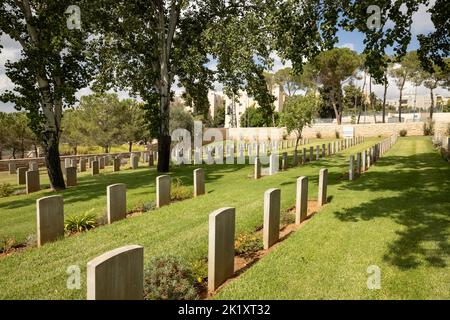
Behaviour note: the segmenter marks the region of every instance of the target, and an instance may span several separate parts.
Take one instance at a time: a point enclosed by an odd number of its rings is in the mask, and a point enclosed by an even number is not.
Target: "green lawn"
[[[332,202],[267,256],[257,263],[240,277],[225,287],[215,298],[220,299],[450,299],[450,166],[432,149],[430,139],[425,137],[402,138],[384,157],[361,178],[352,182],[336,180],[340,170],[335,164],[330,169],[329,192],[333,197]],[[369,290],[366,285],[368,277],[367,267],[371,265],[379,266],[381,271],[381,290]]]
[[[208,194],[199,198],[186,200],[139,216],[127,219],[109,226],[104,226],[75,237],[71,237],[46,245],[41,248],[33,248],[0,259],[0,299],[11,298],[28,299],[85,299],[85,274],[87,261],[109,250],[128,244],[139,244],[144,246],[146,259],[165,253],[177,254],[187,261],[193,261],[207,257],[207,242],[208,214],[220,207],[233,206],[237,208],[237,232],[252,231],[262,225],[263,192],[269,188],[278,186],[282,191],[282,208],[287,209],[295,203],[295,180],[297,176],[306,174],[311,177],[311,188],[317,189],[318,172],[321,167],[328,167],[344,164],[344,158],[338,155],[332,159],[328,158],[272,176],[256,181],[250,178],[253,172],[253,165],[225,165],[205,166]],[[106,185],[123,182],[128,186],[127,198],[128,208],[132,208],[138,201],[153,201],[155,197],[155,169],[142,168],[134,171],[126,170],[116,173],[108,173],[93,177],[86,174],[80,177],[78,186],[63,191],[66,215],[83,213],[93,208],[99,215],[104,213],[106,205]],[[48,189],[28,196],[16,196],[0,199],[0,236],[14,236],[18,241],[22,241],[30,234],[35,234],[35,199],[51,194]],[[82,272],[82,290],[67,290],[66,285],[67,276],[66,271],[70,265],[80,265]],[[192,185],[192,172],[195,166],[183,166],[175,169],[171,175],[181,177],[185,184]],[[366,147],[374,143],[376,139],[372,139],[365,142]],[[321,139],[319,143],[325,143],[331,140]],[[361,145],[346,151],[361,149]],[[316,198],[316,192],[311,192],[311,198]]]

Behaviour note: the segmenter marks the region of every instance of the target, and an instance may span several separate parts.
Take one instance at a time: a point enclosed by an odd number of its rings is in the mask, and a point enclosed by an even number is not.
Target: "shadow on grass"
[[[441,268],[447,267],[446,259],[450,256],[449,230],[450,226],[450,170],[447,165],[442,163],[436,153],[423,153],[410,156],[400,157],[399,156],[382,158],[375,166],[382,167],[394,166],[395,170],[383,171],[369,171],[357,180],[340,185],[340,188],[355,191],[361,190],[378,191],[391,190],[397,194],[391,197],[377,198],[371,201],[363,203],[359,206],[343,210],[335,213],[336,217],[342,221],[349,222],[367,221],[378,218],[389,218],[404,228],[396,232],[398,238],[393,242],[389,244],[388,249],[384,256],[384,260],[402,269],[418,268],[425,260],[428,265]]]

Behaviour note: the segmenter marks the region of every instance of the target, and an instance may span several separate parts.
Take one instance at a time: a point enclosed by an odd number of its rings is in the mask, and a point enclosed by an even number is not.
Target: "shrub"
[[[205,279],[207,278],[208,272],[208,267],[207,258],[197,260],[191,263],[189,267],[191,271],[192,276],[198,284],[203,285],[205,284]]]
[[[290,212],[291,211],[285,210],[281,212],[281,215],[280,219],[281,225],[287,225],[291,224],[295,222],[295,215]]]
[[[3,197],[7,197],[14,193],[14,190],[12,186],[8,183],[1,183],[0,186],[0,198]]]
[[[191,198],[193,194],[192,190],[188,187],[183,185],[181,180],[180,178],[176,178],[173,182],[172,180],[171,189],[171,200],[176,201],[178,201],[186,199]]]
[[[65,221],[64,225],[65,231],[70,232],[81,232],[89,230],[95,228],[97,224],[97,217],[95,214],[91,213],[93,209],[81,215],[73,215],[67,218]]]
[[[31,234],[27,236],[26,241],[26,243],[25,241],[27,247],[36,247],[37,245],[37,238],[36,234]]]
[[[320,139],[322,138],[322,134],[320,132],[316,132],[316,136],[319,140]]]
[[[336,139],[340,139],[340,135],[339,130],[338,132],[336,129],[335,134]]]
[[[407,130],[405,129],[401,129],[399,133],[401,137],[405,137],[407,134]]]
[[[16,240],[14,237],[4,236],[3,236],[0,243],[0,252],[4,253],[8,253],[16,244]]]
[[[258,251],[263,249],[263,244],[261,238],[253,234],[247,233],[243,233],[239,235],[235,241],[235,250],[236,254],[241,255],[251,255],[257,252]]]
[[[134,206],[132,210],[132,212],[140,212],[144,213],[150,211],[155,210],[156,206],[156,205],[153,201],[149,201],[145,202],[141,200],[139,200]]]
[[[198,299],[198,294],[194,279],[190,271],[181,262],[177,257],[171,256],[160,256],[152,259],[146,269],[144,280],[144,298],[147,300],[191,300]]]
[[[434,121],[432,120],[428,119],[424,122],[423,129],[423,134],[426,136],[434,135]]]

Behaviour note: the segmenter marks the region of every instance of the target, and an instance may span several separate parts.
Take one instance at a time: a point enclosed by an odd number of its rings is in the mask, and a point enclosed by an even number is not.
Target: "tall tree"
[[[434,99],[434,90],[440,86],[447,86],[450,82],[450,58],[446,58],[443,62],[447,65],[442,68],[437,64],[433,64],[432,69],[427,69],[432,71],[422,70],[421,81],[423,81],[423,85],[430,90],[430,98],[431,104],[430,102],[429,116],[432,120],[435,104]]]
[[[69,109],[63,112],[62,126],[62,130],[61,141],[68,144],[72,148],[73,154],[77,154],[78,150],[78,146],[84,143],[88,143],[89,139],[86,133],[88,131],[85,126],[83,114],[82,115],[83,109],[80,108],[76,109]]]
[[[284,91],[286,91],[287,95],[290,96],[294,95],[297,91],[303,88],[301,75],[297,74],[293,72],[292,68],[288,67],[278,70],[274,75],[274,77],[275,83],[279,85],[283,90]]]
[[[149,123],[150,131],[157,136],[159,157],[158,171],[165,172],[169,171],[170,149],[171,141],[169,107],[173,94],[171,89],[176,78],[183,85],[196,104],[200,101],[205,101],[207,90],[214,80],[223,82],[227,94],[237,94],[239,89],[245,89],[254,97],[269,116],[273,113],[270,93],[264,80],[263,72],[270,60],[270,39],[267,35],[268,29],[263,27],[265,18],[264,1],[257,0],[235,1],[220,1],[216,0],[188,1],[177,0],[163,1],[126,0],[112,1],[107,11],[111,18],[101,22],[104,35],[101,39],[100,48],[102,55],[102,73],[97,84],[104,89],[112,85],[127,89],[137,94],[145,101],[147,112],[146,118]],[[206,66],[212,57],[217,60],[217,66],[215,70]]]
[[[21,48],[21,57],[17,62],[6,62],[6,75],[14,84],[14,89],[6,92],[0,96],[0,100],[4,102],[13,102],[17,110],[28,110],[27,115],[30,120],[30,126],[38,138],[43,148],[47,170],[51,186],[55,190],[65,189],[65,184],[60,165],[59,152],[59,146],[63,108],[75,102],[75,92],[88,85],[92,71],[88,68],[85,52],[87,40],[87,28],[85,24],[82,29],[68,28],[69,15],[65,13],[70,5],[78,5],[86,9],[91,5],[89,1],[71,0],[2,0],[0,4],[0,35],[5,34],[20,44]]]

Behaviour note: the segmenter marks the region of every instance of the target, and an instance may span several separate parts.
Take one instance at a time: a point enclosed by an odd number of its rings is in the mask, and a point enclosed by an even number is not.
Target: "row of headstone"
[[[137,245],[129,245],[109,251],[87,262],[87,300],[143,300],[144,260],[144,247]],[[235,208],[229,207],[216,210],[209,215],[208,256],[208,288],[210,292],[216,291],[218,287],[234,274],[235,240],[235,229],[236,217]],[[279,241],[281,198],[281,189],[268,189],[264,194],[263,233],[264,248],[268,249]],[[297,179],[296,221],[297,225],[306,220],[307,214],[308,188],[308,177],[301,177]],[[321,169],[319,177],[319,206],[326,204],[327,169]],[[55,196],[59,197],[57,206],[47,203],[45,210],[49,213],[49,208],[56,208],[63,211],[62,196]],[[63,221],[63,214],[59,213],[53,217],[52,225],[60,225]],[[52,232],[54,237],[57,232]],[[122,195],[125,190],[121,190]]]
[[[317,145],[314,149],[314,146],[310,146],[309,151],[309,162],[316,160],[320,160],[321,157],[331,156],[342,150],[354,145],[362,143],[365,141],[364,137],[358,137],[351,139],[337,140],[327,144]],[[279,161],[279,154],[273,152],[269,157],[269,169],[268,174],[272,175],[276,173],[280,170],[286,171],[289,167],[288,160],[288,155],[286,151],[281,154],[281,164]],[[293,159],[292,166],[295,167],[301,164],[305,164],[307,161],[307,149],[303,147],[300,158],[296,150],[293,151]],[[257,156],[254,161],[254,179],[259,179],[262,175],[262,168],[260,159]]]
[[[398,136],[394,135],[374,145],[367,149],[357,153],[355,158],[355,155],[350,155],[349,160],[349,172],[348,176],[350,181],[354,179],[359,176],[366,171],[383,155],[395,144]]]

